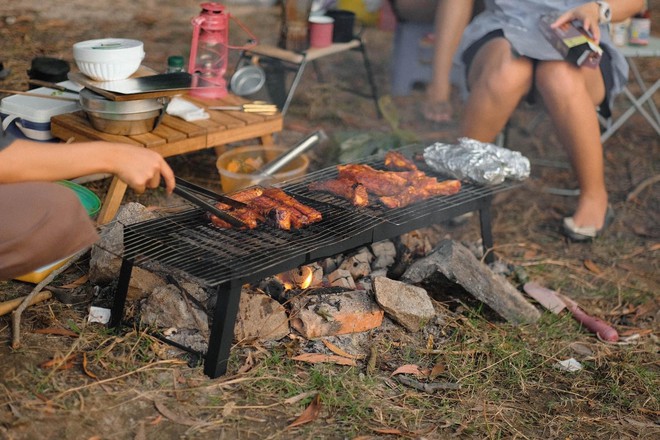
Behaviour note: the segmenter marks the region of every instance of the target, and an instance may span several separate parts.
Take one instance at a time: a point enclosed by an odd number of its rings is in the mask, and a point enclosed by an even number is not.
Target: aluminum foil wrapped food
[[[480,184],[501,184],[506,179],[523,180],[530,176],[530,161],[520,153],[502,147],[468,138],[458,138],[458,144],[435,143],[425,148],[423,156],[427,165],[439,173],[446,174],[461,180],[467,180]]]

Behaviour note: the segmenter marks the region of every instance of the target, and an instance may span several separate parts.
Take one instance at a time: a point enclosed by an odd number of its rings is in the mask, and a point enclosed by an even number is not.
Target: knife
[[[565,308],[569,310],[575,319],[591,331],[596,334],[605,341],[612,342],[618,341],[619,336],[617,331],[607,323],[595,317],[590,316],[583,310],[579,306],[575,301],[553,290],[544,287],[534,282],[528,282],[523,286],[523,290],[530,296],[540,303],[544,307],[553,313],[558,314]]]

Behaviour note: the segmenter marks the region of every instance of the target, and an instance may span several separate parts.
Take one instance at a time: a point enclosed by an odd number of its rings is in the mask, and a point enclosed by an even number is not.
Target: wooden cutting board
[[[80,72],[69,72],[68,75],[69,80],[73,81],[108,99],[115,101],[125,101],[156,98],[177,95],[183,93],[191,88],[192,80],[192,75],[186,72],[182,72],[162,74],[155,74],[151,69],[145,68],[140,68],[134,75],[127,79],[114,81],[95,81]]]

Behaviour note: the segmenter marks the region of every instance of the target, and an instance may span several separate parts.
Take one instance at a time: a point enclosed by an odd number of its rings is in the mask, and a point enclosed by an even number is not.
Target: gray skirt
[[[55,183],[39,182],[0,184],[0,280],[5,280],[24,275],[42,267],[72,255],[97,241],[99,237],[95,227],[75,193],[68,188]]]

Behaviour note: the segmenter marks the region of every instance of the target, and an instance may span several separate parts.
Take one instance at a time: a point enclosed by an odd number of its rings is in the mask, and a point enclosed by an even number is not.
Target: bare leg
[[[532,62],[526,58],[517,58],[512,54],[510,44],[504,38],[497,38],[490,41],[483,46],[472,61],[468,75],[468,82],[470,89],[470,94],[465,107],[460,129],[461,135],[485,142],[492,142],[501,131],[522,98],[529,90],[532,84],[533,70]]]
[[[600,140],[599,126],[595,106],[604,96],[604,87],[600,71],[595,69],[578,68],[561,61],[549,62],[539,63],[536,75],[537,87],[542,96],[561,142],[568,151],[578,180],[580,195],[573,219],[576,226],[593,226],[599,229],[603,226],[608,199],[604,179],[603,149]]]
[[[451,90],[450,76],[453,58],[464,30],[472,16],[473,0],[440,0],[435,12],[434,29],[433,77],[428,90],[427,99],[431,102],[449,102]]]

